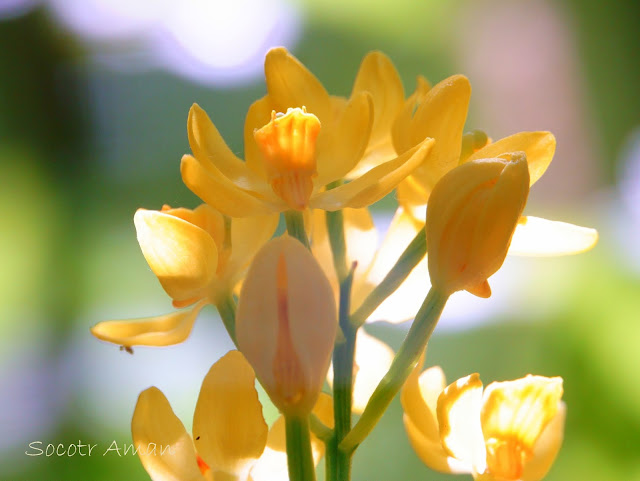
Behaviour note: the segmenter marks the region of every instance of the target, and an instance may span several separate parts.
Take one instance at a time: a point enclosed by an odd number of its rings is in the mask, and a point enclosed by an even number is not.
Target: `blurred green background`
[[[202,378],[212,363],[230,347],[213,309],[205,310],[186,344],[166,349],[136,349],[133,356],[91,338],[88,328],[99,320],[169,313],[171,305],[138,250],[132,218],[137,207],[160,208],[165,203],[194,207],[199,201],[180,181],[178,160],[188,149],[185,118],[193,101],[205,108],[233,150],[242,153],[242,126],[248,105],[265,92],[260,60],[269,46],[284,44],[335,94],[348,95],[361,58],[371,49],[383,50],[394,61],[410,94],[420,73],[434,83],[454,73],[466,73],[474,88],[467,128],[482,128],[495,139],[523,130],[553,130],[559,142],[553,166],[532,191],[527,213],[597,227],[601,243],[590,254],[558,259],[509,259],[492,284],[494,293],[489,301],[454,295],[430,345],[427,364],[441,364],[450,380],[478,371],[486,384],[532,373],[563,376],[568,413],[565,444],[547,480],[640,480],[640,119],[637,2],[521,1],[396,0],[392,2],[306,0],[295,3],[246,1],[230,6],[225,1],[0,1],[0,203],[3,207],[0,241],[0,479],[15,481],[149,479],[135,456],[101,455],[113,441],[130,443],[129,422],[138,393],[150,385],[161,387],[188,428]],[[402,425],[400,403],[396,401],[354,459],[354,481],[452,479],[429,471],[411,450]],[[98,444],[101,453],[83,457],[25,456],[33,442]],[[367,329],[398,347],[407,329],[378,323]],[[382,219],[388,218],[394,199],[386,199],[375,207]]]

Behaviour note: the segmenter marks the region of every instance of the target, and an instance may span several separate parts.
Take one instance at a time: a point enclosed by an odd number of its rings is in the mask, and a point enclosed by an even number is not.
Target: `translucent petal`
[[[581,253],[594,247],[598,240],[598,232],[594,229],[582,227],[567,223],[555,221],[529,216],[523,216],[518,223],[508,251],[508,254],[526,256],[557,256]]]
[[[330,126],[325,125],[321,129],[317,147],[317,176],[314,180],[315,186],[323,186],[329,183],[342,178],[355,167],[362,157],[367,146],[371,130],[374,112],[371,97],[366,91],[353,96],[343,111],[341,116],[335,124]]]
[[[501,156],[502,154],[520,151],[525,152],[529,166],[530,178],[530,185],[533,185],[543,174],[551,162],[555,152],[556,142],[555,137],[549,132],[539,131],[541,132],[521,132],[499,140],[489,144],[471,155],[466,162],[478,159],[493,158]]]
[[[266,182],[267,176],[261,152],[254,137],[254,131],[261,128],[270,122],[272,110],[274,110],[273,104],[267,95],[252,104],[248,110],[244,126],[244,147],[246,166],[254,172]]]
[[[555,459],[562,444],[566,414],[566,405],[560,401],[557,413],[544,430],[534,445],[532,458],[525,463],[524,470],[522,477],[523,481],[538,481],[544,478],[551,467]]]
[[[209,164],[215,167],[234,184],[243,189],[264,193],[270,191],[269,185],[265,183],[263,179],[253,171],[241,160],[233,154],[204,110],[194,103],[189,112],[188,125],[189,142],[195,157],[204,165]]]
[[[217,273],[218,249],[211,235],[201,228],[178,217],[163,212],[139,209],[134,216],[134,222],[140,247],[150,267],[170,297],[177,302],[202,298],[205,290]]]
[[[154,386],[140,393],[132,420],[132,430],[133,444],[138,451],[138,455],[145,469],[153,481],[200,481],[204,480],[197,463],[197,459],[193,444],[183,425],[173,412],[169,403],[163,393]]]
[[[233,217],[242,217],[254,215],[262,215],[280,211],[285,209],[286,205],[274,195],[270,193],[269,197],[259,198],[251,193],[240,188],[223,175],[220,171],[212,167],[207,168],[195,158],[186,154],[182,159],[181,166],[182,179],[189,189],[211,206],[226,215]]]
[[[484,473],[486,466],[486,460],[484,440],[480,420],[480,412],[482,405],[482,384],[477,374],[472,374],[449,385],[438,398],[437,413],[440,430],[440,434],[443,445],[448,453],[453,457],[473,467],[473,471],[477,473]]]
[[[163,315],[136,319],[103,321],[91,328],[91,333],[99,339],[126,347],[141,345],[152,346],[165,346],[177,344],[185,341],[191,332],[195,320],[202,307],[208,303],[203,300],[192,308]]]
[[[320,82],[312,73],[284,48],[272,48],[267,54],[265,61],[265,75],[268,94],[276,111],[284,113],[290,108],[306,106],[307,111],[316,115],[322,123],[331,118],[329,95]]]
[[[267,439],[268,429],[262,414],[262,407],[255,389],[255,376],[252,368],[242,354],[238,351],[231,351],[213,365],[204,379],[194,414],[193,427],[193,437],[198,452],[214,473],[218,471],[235,475],[242,479],[246,477],[251,467],[263,452]]]
[[[397,184],[424,162],[434,144],[433,139],[426,139],[418,146],[398,157],[382,164],[372,169],[361,177],[333,189],[322,192],[313,196],[310,203],[312,208],[319,208],[332,211],[346,207],[359,208],[365,207],[381,199],[395,188]]]

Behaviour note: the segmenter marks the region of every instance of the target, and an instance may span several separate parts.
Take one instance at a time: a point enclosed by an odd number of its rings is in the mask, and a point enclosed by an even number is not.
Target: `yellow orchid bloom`
[[[132,420],[132,436],[135,449],[144,467],[154,481],[260,481],[287,480],[287,463],[284,442],[284,423],[279,418],[269,430],[262,414],[262,407],[255,389],[255,373],[239,351],[231,351],[214,364],[204,379],[195,410],[193,422],[193,438],[188,434],[164,395],[158,388],[151,387],[140,394]],[[323,395],[314,409],[314,413],[325,422],[330,421],[332,410],[330,397]],[[316,465],[324,453],[324,444],[312,436],[314,459]]]
[[[326,276],[312,255],[299,241],[285,235],[269,242],[259,251],[251,265],[242,286],[236,317],[236,330],[239,347],[254,368],[261,383],[278,409],[286,415],[306,416],[315,404],[323,384],[329,365],[337,329],[337,309],[334,296]]]
[[[424,223],[427,203],[436,184],[444,174],[459,165],[470,161],[508,156],[516,152],[524,152],[528,162],[531,186],[542,176],[552,161],[556,144],[555,137],[549,132],[520,132],[491,143],[485,133],[478,131],[462,135],[471,90],[466,78],[458,75],[442,81],[430,90],[424,83],[419,85],[415,95],[409,99],[393,125],[393,139],[396,150],[401,153],[416,143],[421,137],[428,136],[437,140],[428,160],[398,185],[398,203],[419,222]],[[593,247],[598,242],[597,230],[539,218],[523,216],[518,224],[509,252],[516,255],[539,256],[565,255],[583,252]]]
[[[550,468],[562,443],[566,408],[562,400],[562,379],[530,375],[514,381],[492,383],[484,390],[478,374],[472,374],[445,387],[445,376],[437,365],[419,374],[419,366],[414,370],[403,387],[401,398],[404,414],[404,423],[411,445],[422,461],[432,469],[447,473],[471,473],[476,480],[489,481],[537,481],[543,478]]]
[[[309,207],[333,211],[347,207],[358,208],[372,204],[393,190],[397,184],[425,161],[433,146],[433,140],[425,137],[398,156],[390,154],[390,142],[384,138],[388,129],[387,122],[395,108],[389,103],[390,113],[380,97],[396,98],[396,88],[390,88],[391,94],[379,93],[378,77],[388,78],[375,67],[382,54],[374,54],[363,63],[350,100],[330,96],[316,77],[282,47],[268,51],[265,61],[267,95],[253,104],[248,111],[244,127],[245,162],[238,158],[228,147],[204,110],[195,104],[189,112],[188,125],[189,141],[193,154],[182,157],[181,170],[184,183],[204,201],[227,216],[236,217],[302,209]],[[360,169],[363,173],[349,182],[328,190],[327,185],[346,178],[349,173]],[[378,156],[375,167],[368,159]],[[383,162],[375,152],[383,152]]]
[[[194,209],[164,207],[159,211],[140,209],[136,212],[134,219],[139,245],[150,267],[177,308],[193,306],[173,313],[140,319],[104,321],[97,324],[90,331],[99,339],[129,347],[137,345],[164,346],[183,342],[188,336],[199,312],[206,304],[217,304],[223,296],[229,295],[234,287],[241,279],[255,253],[273,235],[279,218],[275,215],[238,219],[225,223],[224,216],[205,203]]]

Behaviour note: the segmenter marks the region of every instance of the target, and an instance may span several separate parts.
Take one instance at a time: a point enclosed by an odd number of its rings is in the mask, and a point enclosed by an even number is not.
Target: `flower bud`
[[[337,328],[337,316],[335,300],[330,283],[312,254],[298,241],[288,236],[283,236],[267,243],[256,255],[241,289],[236,318],[236,331],[239,348],[252,365],[258,378],[274,403],[285,415],[306,415],[311,411],[321,390],[328,368]]]
[[[529,190],[529,173],[526,158],[523,152],[515,152],[500,158],[476,160],[464,164],[450,171],[437,183],[430,197],[427,212],[426,231],[429,271],[433,287],[446,295],[462,289],[481,297],[489,297],[491,292],[487,279],[498,270],[504,261],[515,229],[526,202]]]

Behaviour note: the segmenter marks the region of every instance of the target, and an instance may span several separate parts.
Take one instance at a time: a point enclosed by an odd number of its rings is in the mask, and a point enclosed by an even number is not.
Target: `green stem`
[[[237,341],[235,327],[236,303],[231,293],[221,297],[220,300],[216,303],[216,307],[225,327],[231,338],[231,339],[237,348]]]
[[[286,435],[286,442],[289,477],[290,481],[315,481],[315,469],[313,460],[311,447],[308,416],[301,417],[285,415]]]
[[[333,258],[334,266],[339,282],[342,282],[346,277],[348,272],[347,268],[346,253],[346,247],[344,231],[344,223],[343,212],[341,210],[332,212],[327,211],[325,214],[328,234]]]
[[[351,317],[351,323],[356,326],[361,326],[382,302],[397,289],[408,276],[415,267],[424,257],[427,251],[425,230],[421,229],[417,234],[398,259],[396,263],[381,282],[373,289],[360,306]]]
[[[388,371],[378,385],[370,399],[360,419],[351,431],[342,441],[339,446],[340,451],[351,454],[357,447],[371,432],[392,400],[400,389],[411,372],[415,367],[439,319],[448,298],[449,297],[431,288],[420,309],[402,345],[396,355]]]
[[[308,249],[310,249],[310,247],[304,224],[304,219],[301,211],[289,210],[284,212],[284,215],[287,231],[289,235],[297,239]]]
[[[340,286],[339,325],[345,339],[335,344],[333,356],[333,366],[334,376],[333,383],[334,405],[334,436],[328,446],[329,455],[332,460],[331,472],[333,477],[328,479],[343,481],[348,481],[350,477],[351,461],[352,453],[341,451],[337,448],[351,428],[353,376],[357,328],[353,327],[349,321],[350,299],[354,268],[353,267]]]

